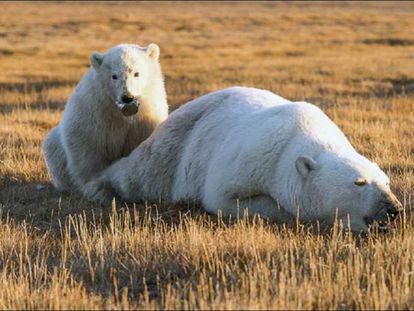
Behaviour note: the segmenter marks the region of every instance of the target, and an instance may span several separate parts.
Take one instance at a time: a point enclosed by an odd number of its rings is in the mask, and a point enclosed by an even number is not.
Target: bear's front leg
[[[60,131],[59,127],[54,127],[50,132],[45,139],[42,145],[42,149],[50,178],[56,190],[63,192],[69,192],[73,190],[73,185],[67,167],[67,160],[66,155],[60,140]]]
[[[86,183],[84,187],[83,191],[86,197],[90,200],[98,203],[103,205],[107,205],[111,204],[112,200],[117,197],[116,193],[114,189],[111,185],[110,180],[107,179],[105,174],[101,174],[100,176]]]
[[[131,166],[131,162],[126,158],[122,158],[111,165],[104,170],[96,177],[85,184],[83,191],[86,197],[93,201],[103,204],[110,204],[114,198],[123,202],[138,202],[137,198],[133,195],[138,193],[134,188],[136,175],[135,173],[135,165]],[[135,161],[132,161],[133,164]]]
[[[84,196],[89,197],[92,195],[89,191],[89,188],[85,186],[91,181],[97,179],[101,174],[109,165],[102,157],[97,151],[91,149],[85,144],[75,146],[67,144],[67,148],[68,170],[76,187]]]
[[[218,195],[214,204],[215,205],[207,204],[205,206],[205,210],[211,213],[218,214],[219,210],[221,211],[222,215],[227,217],[230,216],[238,218],[246,215],[253,216],[257,215],[263,218],[278,221],[284,221],[291,218],[278,204],[278,203],[269,196],[264,194],[247,195],[240,195],[234,194],[233,196],[229,197]]]

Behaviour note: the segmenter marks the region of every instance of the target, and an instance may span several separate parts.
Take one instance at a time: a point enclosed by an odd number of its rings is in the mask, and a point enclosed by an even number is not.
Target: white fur
[[[43,147],[44,153],[50,176],[55,187],[62,191],[69,191],[75,188],[88,195],[85,191],[85,184],[116,160],[127,155],[153,132],[154,128],[168,117],[168,108],[161,69],[158,61],[159,49],[155,44],[151,44],[146,48],[131,44],[122,44],[112,48],[104,54],[96,52],[91,54],[91,67],[79,83],[67,102],[61,122],[46,138]],[[124,116],[119,109],[123,106],[121,97],[126,94],[133,96],[140,103],[138,113],[131,116]]]
[[[291,102],[267,91],[250,88],[234,87],[206,95],[184,105],[170,115],[168,119],[157,128],[155,132],[126,158],[121,159],[105,171],[100,178],[90,184],[90,190],[96,200],[109,201],[115,192],[128,201],[150,200],[155,202],[161,198],[169,202],[192,200],[202,203],[206,211],[217,214],[220,209],[224,215],[237,215],[247,207],[250,215],[256,214],[276,220],[285,221],[297,216],[303,221],[319,221],[332,225],[337,209],[338,217],[354,230],[361,231],[367,230],[364,216],[374,216],[378,219],[386,219],[387,213],[384,206],[379,209],[379,201],[398,204],[388,185],[389,179],[378,166],[356,152],[339,128],[316,106],[302,102]],[[358,186],[354,182],[364,178],[368,185]],[[349,213],[352,223],[347,223]]]

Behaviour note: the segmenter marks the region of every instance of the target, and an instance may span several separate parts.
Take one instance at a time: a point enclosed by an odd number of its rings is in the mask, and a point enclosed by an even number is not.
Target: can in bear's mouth
[[[124,116],[131,116],[137,113],[138,112],[140,103],[138,103],[140,102],[136,99],[132,101],[132,102],[124,104],[125,103],[119,104],[117,104],[118,107],[121,111]]]

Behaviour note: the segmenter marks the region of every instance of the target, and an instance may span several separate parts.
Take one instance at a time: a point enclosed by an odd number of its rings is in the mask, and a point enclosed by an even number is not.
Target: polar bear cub
[[[298,216],[301,221],[310,222],[318,220],[325,224],[333,224],[336,216],[354,231],[367,231],[370,224],[375,220],[385,229],[387,220],[396,217],[401,205],[389,188],[389,178],[376,164],[357,153],[340,129],[316,106],[303,102],[291,102],[268,91],[251,88],[234,87],[209,94],[185,104],[170,115],[168,119],[158,127],[153,134],[127,157],[119,160],[102,173],[100,177],[91,183],[89,189],[91,197],[99,201],[110,201],[115,194],[128,201],[138,201],[144,199],[155,201],[162,198],[171,203],[188,199],[200,202],[206,211],[216,214],[220,211],[225,215],[236,216],[247,207],[250,215],[255,214],[282,222]]]
[[[92,53],[90,59],[92,66],[78,84],[65,107],[61,123],[48,134],[42,146],[50,177],[54,186],[61,191],[68,191],[76,189],[85,194],[84,189],[85,184],[114,161],[128,154],[153,132],[154,128],[168,117],[168,108],[162,73],[159,63],[159,47],[154,44],[144,47],[132,44],[122,44],[112,48],[103,54],[96,52]]]

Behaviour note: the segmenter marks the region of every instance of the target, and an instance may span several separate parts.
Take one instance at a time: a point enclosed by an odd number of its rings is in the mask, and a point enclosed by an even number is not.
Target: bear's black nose
[[[134,99],[135,98],[129,95],[123,95],[122,98],[122,102],[127,104],[133,101]]]
[[[394,220],[402,210],[402,204],[397,200],[396,200],[391,203],[387,205],[387,213],[391,220]]]

